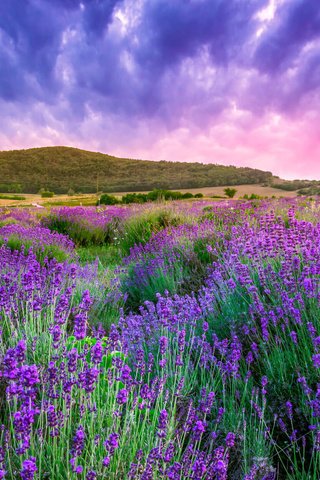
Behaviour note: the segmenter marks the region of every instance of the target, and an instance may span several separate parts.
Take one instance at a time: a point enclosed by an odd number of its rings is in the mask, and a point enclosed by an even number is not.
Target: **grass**
[[[0,200],[11,200],[22,201],[26,200],[26,198],[25,196],[17,195],[12,195],[0,194]]]
[[[0,236],[0,246],[5,245],[13,251],[23,251],[26,257],[31,249],[35,254],[39,262],[42,264],[44,263],[45,259],[50,260],[54,259],[58,262],[64,262],[70,259],[71,256],[70,253],[59,247],[59,245],[44,245],[42,244],[36,245],[30,240],[22,239],[15,235],[11,235],[6,241]]]
[[[108,245],[103,245],[101,246],[97,245],[93,245],[89,247],[79,247],[76,251],[78,255],[80,263],[84,265],[84,264],[93,263],[98,259],[101,268],[105,268],[119,264],[121,257],[119,250],[116,246]]]

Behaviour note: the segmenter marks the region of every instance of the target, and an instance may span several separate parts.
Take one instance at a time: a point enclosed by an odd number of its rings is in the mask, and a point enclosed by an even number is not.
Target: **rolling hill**
[[[35,148],[24,150],[0,151],[0,191],[21,191],[25,193],[36,193],[42,188],[48,189],[58,193],[66,193],[70,188],[77,192],[88,193],[99,191],[112,192],[147,190],[158,188],[176,189],[209,187],[231,185],[271,183],[273,177],[271,172],[267,172],[256,169],[210,164],[179,162],[136,160],[125,158],[119,158],[105,154],[87,151],[69,147],[53,147]]]

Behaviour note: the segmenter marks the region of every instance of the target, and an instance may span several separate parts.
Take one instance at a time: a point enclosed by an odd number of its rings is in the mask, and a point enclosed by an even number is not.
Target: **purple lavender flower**
[[[79,375],[79,379],[81,387],[88,393],[89,393],[93,392],[96,387],[96,383],[100,372],[101,371],[94,367],[92,368],[86,368],[85,371],[80,373]]]
[[[161,336],[159,340],[160,352],[161,355],[163,355],[165,354],[168,343],[168,338],[164,336]]]
[[[289,401],[287,401],[286,404],[287,413],[289,418],[292,419],[293,415],[293,406],[291,402]]]
[[[193,434],[196,441],[200,440],[202,435],[205,432],[206,428],[206,423],[203,421],[200,420],[196,421],[195,425],[193,428]]]
[[[105,441],[104,445],[110,456],[112,456],[117,448],[119,447],[119,441],[118,443],[119,438],[119,434],[115,433],[111,433],[109,436],[109,438]]]
[[[166,410],[164,408],[160,413],[159,417],[158,426],[158,430],[157,434],[160,438],[164,438],[166,435],[166,431],[168,419],[168,414]]]
[[[320,354],[316,354],[312,356],[312,359],[314,367],[318,369],[320,368]]]
[[[97,476],[97,473],[93,470],[89,470],[87,474],[86,475],[86,480],[96,480]]]
[[[85,434],[83,426],[80,425],[77,429],[73,438],[72,454],[74,457],[79,456],[80,456],[84,448],[85,438]]]
[[[117,395],[117,403],[120,405],[125,404],[128,400],[128,394],[129,396],[128,390],[124,388],[124,389],[119,390],[118,394]]]
[[[226,437],[226,443],[227,447],[231,448],[235,446],[235,441],[236,437],[234,433],[230,432],[229,432]]]
[[[22,469],[20,473],[22,480],[33,480],[34,476],[37,471],[36,461],[35,457],[31,457],[28,459],[24,460],[24,461],[22,465]]]
[[[101,342],[97,342],[96,344],[92,346],[91,351],[91,361],[95,364],[100,364],[102,360],[103,352],[103,350]]]

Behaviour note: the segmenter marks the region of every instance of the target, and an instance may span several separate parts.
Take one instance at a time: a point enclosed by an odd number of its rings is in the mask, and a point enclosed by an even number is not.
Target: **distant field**
[[[274,196],[279,197],[288,197],[292,198],[297,196],[297,191],[286,191],[278,189],[271,187],[265,187],[260,185],[254,184],[248,185],[234,185],[229,188],[234,188],[238,191],[234,198],[238,198],[246,194],[250,195],[255,194],[262,196],[266,196],[270,197]],[[183,193],[188,192],[195,194],[198,193],[202,193],[206,197],[210,197],[216,195],[224,196],[224,189],[228,187],[224,186],[220,186],[218,187],[208,187],[189,189],[179,189],[179,191]],[[133,193],[131,192],[118,192],[116,193],[112,193],[112,195],[121,196],[127,193]],[[148,193],[146,192],[139,192],[142,193]]]
[[[57,205],[61,204],[76,205],[95,205],[98,197],[94,194],[78,195],[71,197],[67,195],[57,195],[51,199],[43,198],[38,194],[23,194],[26,200],[18,200],[0,199],[0,207],[11,206],[26,206],[31,205],[34,203],[41,205]],[[231,187],[237,189],[236,199],[246,194],[250,195],[255,194],[262,196],[274,197],[294,197],[297,195],[296,191],[290,192],[277,189],[270,187],[265,187],[255,184],[251,185],[241,185]],[[225,186],[221,187],[209,187],[190,189],[180,189],[181,192],[201,193],[206,197],[211,197],[215,195],[223,196],[225,187]],[[133,193],[131,192],[117,192],[111,194],[120,198],[127,193]]]

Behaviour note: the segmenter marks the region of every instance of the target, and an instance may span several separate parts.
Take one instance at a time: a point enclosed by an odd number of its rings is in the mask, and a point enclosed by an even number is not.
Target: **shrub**
[[[52,198],[54,196],[54,192],[50,191],[42,191],[41,193],[41,197],[44,198]]]
[[[200,193],[196,193],[194,196],[194,198],[202,198],[205,196],[203,194],[199,192]]]
[[[232,198],[234,197],[237,191],[235,188],[230,188],[228,187],[224,189],[224,192],[227,197]]]
[[[147,196],[148,200],[154,201],[161,200],[165,199],[165,190],[155,189],[154,190],[148,193]]]
[[[187,192],[183,194],[182,197],[184,199],[189,199],[194,197],[192,193],[188,192]]]
[[[74,244],[68,237],[55,232],[51,232],[49,229],[37,226],[33,227],[28,227],[18,224],[8,224],[2,226],[0,229],[0,246],[5,245],[13,251],[22,251],[26,256],[31,248],[40,263],[43,263],[46,258],[50,260],[55,259],[59,262],[63,262],[69,258],[74,260]]]
[[[153,234],[169,226],[176,226],[181,224],[187,220],[181,215],[166,209],[154,209],[153,211],[145,212],[130,218],[124,223],[122,235],[119,242],[119,246],[121,251],[124,255],[128,255],[130,253],[130,249],[136,245],[143,245],[148,242]]]
[[[119,200],[114,196],[108,194],[104,194],[102,195],[101,195],[100,199],[98,203],[98,204],[105,205],[115,205],[119,203]]]
[[[246,193],[243,197],[243,199],[250,200],[259,200],[263,198],[263,197],[257,194],[252,193],[250,196],[247,194]]]
[[[146,203],[148,200],[148,198],[147,194],[137,193],[130,193],[123,196],[122,197],[122,203],[126,204],[135,203],[140,203],[138,204]]]

